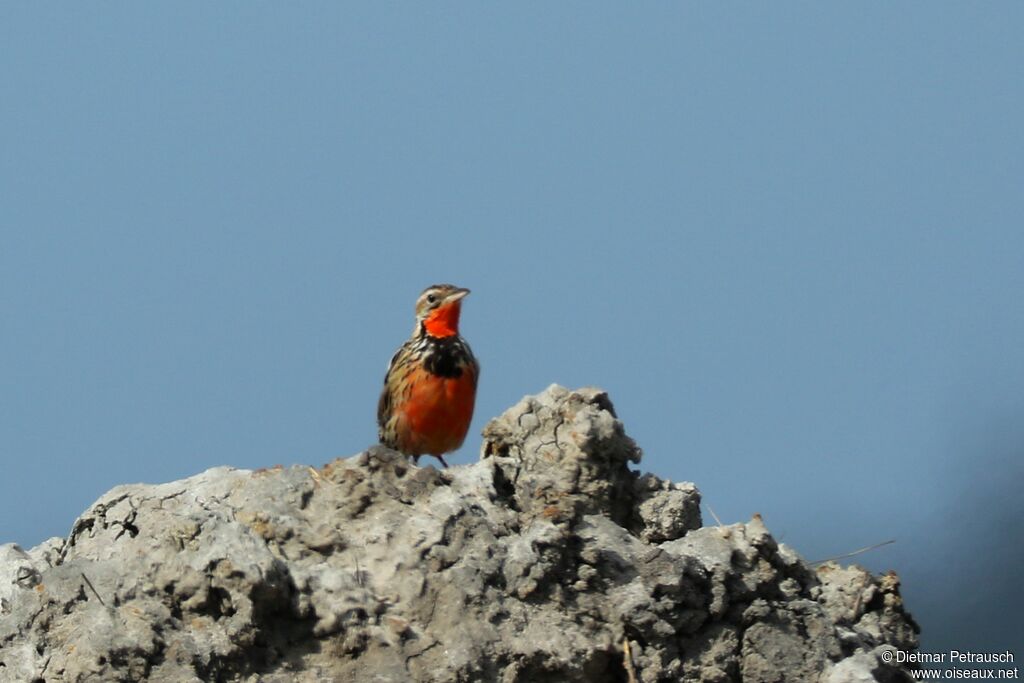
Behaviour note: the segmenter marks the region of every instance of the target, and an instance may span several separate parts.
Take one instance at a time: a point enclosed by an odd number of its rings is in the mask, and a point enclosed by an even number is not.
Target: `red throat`
[[[434,310],[428,315],[424,321],[424,326],[428,334],[434,337],[442,338],[457,335],[461,305],[461,301],[454,301],[454,302],[443,305]]]

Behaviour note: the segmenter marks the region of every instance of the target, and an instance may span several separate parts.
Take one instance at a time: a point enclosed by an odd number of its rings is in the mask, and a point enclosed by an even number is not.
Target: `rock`
[[[302,466],[252,471],[218,468],[169,484],[120,486],[105,494],[76,521],[67,539],[52,539],[27,552],[13,545],[0,546],[0,681],[387,681],[613,682],[693,681],[888,681],[900,675],[879,657],[886,648],[913,649],[917,628],[903,609],[895,575],[875,577],[860,569],[828,564],[816,570],[773,539],[760,518],[726,527],[701,527],[698,490],[690,483],[672,483],[629,469],[642,458],[602,391],[554,387],[522,401],[486,426],[480,462],[444,470],[416,467],[400,454],[378,446],[318,469]]]

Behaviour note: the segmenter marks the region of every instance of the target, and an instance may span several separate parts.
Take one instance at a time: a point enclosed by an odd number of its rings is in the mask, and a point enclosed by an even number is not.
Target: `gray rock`
[[[252,471],[217,468],[171,484],[120,486],[105,494],[76,521],[67,539],[52,539],[27,552],[13,545],[0,546],[0,681],[445,681],[558,682],[687,681],[899,681],[878,655],[886,648],[915,648],[916,628],[902,607],[895,575],[878,576],[829,563],[816,571],[771,537],[760,518],[727,527],[701,528],[698,490],[690,483],[670,483],[629,469],[642,453],[624,431],[606,394],[594,389],[571,391],[554,386],[522,401],[486,426],[480,462],[441,471],[414,466],[402,455],[381,447],[313,469],[305,466]]]

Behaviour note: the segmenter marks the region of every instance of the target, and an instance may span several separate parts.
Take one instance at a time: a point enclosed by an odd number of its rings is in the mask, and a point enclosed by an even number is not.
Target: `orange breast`
[[[419,367],[409,375],[410,388],[407,399],[395,409],[405,418],[398,421],[399,429],[398,437],[403,446],[403,450],[410,453],[438,455],[455,450],[462,445],[472,418],[475,400],[476,378],[468,368],[458,378],[446,378],[432,374]]]

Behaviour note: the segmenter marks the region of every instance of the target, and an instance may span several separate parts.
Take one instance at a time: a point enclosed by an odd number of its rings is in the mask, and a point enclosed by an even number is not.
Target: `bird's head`
[[[425,289],[418,298],[416,306],[417,330],[421,330],[433,337],[442,338],[457,335],[462,299],[469,294],[470,290],[449,284],[431,285]]]

